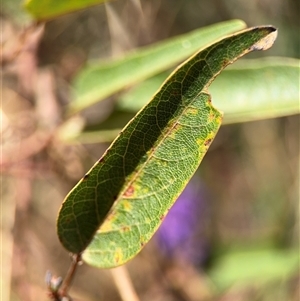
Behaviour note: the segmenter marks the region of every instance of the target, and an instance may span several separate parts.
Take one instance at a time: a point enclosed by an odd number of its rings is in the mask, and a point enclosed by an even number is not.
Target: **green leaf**
[[[175,71],[167,80],[149,104],[142,109],[122,131],[103,156],[73,189],[62,204],[58,219],[57,228],[59,239],[66,249],[74,253],[83,252],[83,260],[92,265],[100,267],[114,267],[124,263],[137,254],[157,229],[170,208],[198,167],[211,142],[214,138],[221,124],[222,114],[212,106],[207,89],[215,77],[228,65],[244,54],[254,50],[264,50],[271,46],[278,32],[271,26],[251,28],[226,38],[197,53]]]
[[[111,62],[94,63],[90,66],[87,66],[77,77],[74,81],[74,99],[69,108],[70,113],[74,113],[86,108],[107,97],[127,87],[143,80],[171,67],[187,58],[201,48],[221,38],[238,30],[245,28],[245,22],[238,20],[233,20],[212,25],[189,33],[140,49],[129,54],[125,57]]]
[[[300,113],[299,100],[299,83],[300,61],[296,59],[279,57],[245,60],[241,60],[220,74],[211,86],[210,91],[214,105],[224,112],[224,124],[250,121],[259,119],[274,118]],[[146,104],[150,97],[157,90],[168,75],[167,73],[162,73],[145,81],[121,97],[118,105],[119,109],[133,112],[137,111]]]
[[[267,250],[257,250],[249,251],[231,252],[223,256],[218,260],[216,262],[213,268],[209,271],[209,275],[213,282],[222,290],[227,288],[235,284],[244,285],[261,285],[271,281],[282,281],[283,278],[289,277],[296,273],[297,273],[297,268],[299,264],[299,250],[279,250],[269,249]]]
[[[224,111],[224,124],[242,122],[262,119],[273,118],[296,114],[300,113],[299,98],[299,77],[300,67],[299,60],[295,59],[281,58],[268,58],[256,60],[244,60],[242,64],[236,64],[235,68],[228,69],[224,75],[217,78],[210,90],[215,106]]]
[[[146,79],[146,80],[130,89],[126,92],[120,95],[117,106],[117,109],[124,111],[131,112],[136,112],[140,110],[144,106],[148,103],[151,98],[151,96],[155,93],[170,74],[170,71],[166,71],[158,74],[150,78]],[[226,72],[225,69],[222,74]]]
[[[26,0],[25,3],[25,7],[28,11],[35,19],[40,20],[46,20],[54,18],[64,14],[87,8],[91,6],[103,3],[109,0],[71,0],[73,1],[67,0]]]

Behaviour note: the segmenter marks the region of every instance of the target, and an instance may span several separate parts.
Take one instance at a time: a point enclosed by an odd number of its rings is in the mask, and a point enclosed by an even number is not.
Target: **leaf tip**
[[[270,33],[261,39],[253,45],[252,45],[250,49],[251,51],[256,50],[266,50],[272,47],[273,44],[276,39],[278,34],[278,31],[275,27],[271,26],[267,27],[267,28],[270,32]]]

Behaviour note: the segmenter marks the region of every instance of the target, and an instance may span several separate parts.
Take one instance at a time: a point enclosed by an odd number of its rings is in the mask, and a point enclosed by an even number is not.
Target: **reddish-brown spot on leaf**
[[[132,185],[130,186],[129,187],[125,192],[124,195],[125,197],[129,197],[133,195],[134,191],[134,187]]]
[[[65,223],[68,224],[74,220],[70,217],[68,217],[65,219]]]
[[[209,146],[211,144],[212,140],[213,139],[207,139],[204,143],[205,146]]]
[[[212,111],[211,113],[210,113],[208,118],[209,122],[213,122],[211,121],[215,120],[216,117]]]
[[[174,131],[177,131],[181,128],[183,127],[178,123],[176,123],[173,128],[174,128]]]
[[[121,229],[122,232],[126,232],[130,231],[130,227],[128,226],[123,226]]]
[[[230,65],[230,60],[226,59],[224,59],[222,63],[222,66],[225,68],[229,63]]]
[[[171,91],[170,92],[171,95],[176,97],[181,95],[181,91],[177,89],[174,89]]]

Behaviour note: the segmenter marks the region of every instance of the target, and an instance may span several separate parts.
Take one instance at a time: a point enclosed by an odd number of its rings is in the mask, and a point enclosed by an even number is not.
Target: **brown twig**
[[[62,284],[59,294],[62,297],[68,297],[68,292],[69,290],[75,275],[75,273],[79,263],[81,262],[81,254],[74,254],[72,257],[72,262],[67,274]]]

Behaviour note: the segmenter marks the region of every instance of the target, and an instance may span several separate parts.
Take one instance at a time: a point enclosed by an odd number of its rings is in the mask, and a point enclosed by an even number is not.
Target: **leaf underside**
[[[222,114],[212,106],[207,89],[214,78],[228,65],[243,55],[254,50],[264,50],[271,46],[276,37],[276,29],[269,26],[248,29],[223,39],[196,54],[174,71],[151,101],[129,122],[102,157],[68,195],[62,205],[59,215],[57,225],[58,236],[66,249],[74,253],[83,253],[83,260],[89,264],[99,267],[113,267],[123,264],[137,254],[153,235],[170,208],[198,167],[203,157],[221,125]]]

